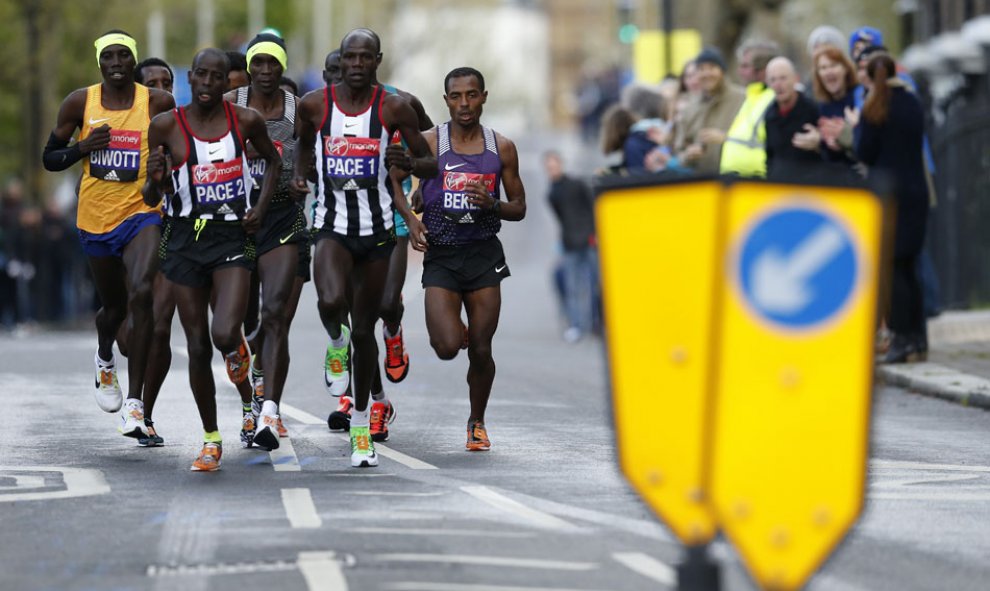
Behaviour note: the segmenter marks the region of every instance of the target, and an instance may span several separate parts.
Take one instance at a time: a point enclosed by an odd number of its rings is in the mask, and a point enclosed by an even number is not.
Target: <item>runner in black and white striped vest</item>
[[[257,258],[256,280],[252,282],[248,314],[245,321],[245,328],[254,356],[251,374],[254,386],[253,400],[242,401],[242,446],[256,445],[271,450],[279,447],[279,438],[287,436],[277,409],[281,398],[289,363],[288,346],[289,325],[295,313],[302,287],[310,276],[309,237],[303,208],[290,189],[296,140],[295,131],[297,100],[295,96],[281,89],[279,84],[288,63],[284,40],[274,34],[262,33],[251,40],[246,48],[250,85],[227,93],[227,100],[258,111],[265,121],[268,133],[281,157],[282,168],[268,212],[255,238]],[[265,171],[265,159],[255,158],[252,146],[247,144],[248,162],[252,178],[259,182]],[[254,204],[260,191],[260,183],[256,182],[250,198]],[[262,346],[269,337],[277,344],[271,348]],[[259,319],[259,287],[262,294]]]
[[[314,282],[318,291],[320,316],[330,339],[324,365],[324,381],[330,395],[341,396],[351,383],[348,368],[349,348],[352,338],[355,354],[353,393],[355,404],[350,424],[353,467],[378,465],[370,435],[369,391],[378,355],[373,329],[378,317],[391,252],[395,244],[392,197],[387,185],[386,151],[390,164],[423,178],[436,175],[436,161],[419,131],[418,116],[405,98],[385,92],[375,81],[382,54],[377,36],[366,28],[348,32],[341,44],[342,82],[306,95],[299,104],[299,139],[293,184],[299,192],[307,191],[305,172],[311,169],[315,150],[317,158],[317,203],[312,236],[314,243]],[[397,130],[409,149],[389,145],[389,137]],[[342,323],[349,312],[353,333]],[[354,281],[353,307],[347,302]]]

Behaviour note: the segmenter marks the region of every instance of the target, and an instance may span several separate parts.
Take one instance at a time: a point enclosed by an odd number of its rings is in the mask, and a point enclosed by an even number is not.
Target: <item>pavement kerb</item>
[[[878,366],[877,377],[879,381],[925,395],[952,401],[962,405],[990,410],[990,380],[963,373],[948,367],[934,363],[918,363],[914,364]]]

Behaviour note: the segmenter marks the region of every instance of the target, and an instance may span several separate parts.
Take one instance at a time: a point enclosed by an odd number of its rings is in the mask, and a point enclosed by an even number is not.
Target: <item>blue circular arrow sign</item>
[[[762,318],[786,329],[807,329],[831,319],[845,306],[857,283],[858,266],[856,249],[845,227],[829,214],[816,209],[796,206],[775,210],[756,222],[742,238],[738,261],[738,280],[749,308]]]

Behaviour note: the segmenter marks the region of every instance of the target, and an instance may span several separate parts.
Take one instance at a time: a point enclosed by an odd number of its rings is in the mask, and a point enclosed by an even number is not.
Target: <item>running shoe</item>
[[[143,406],[143,401],[136,399],[128,399],[124,404],[121,413],[121,419],[122,423],[119,430],[123,436],[137,438],[147,435],[144,419]]]
[[[388,425],[395,419],[395,413],[393,405],[390,401],[380,402],[372,402],[370,413],[370,434],[373,441],[378,442],[388,441],[389,433]]]
[[[252,447],[256,428],[256,418],[253,412],[249,410],[246,412],[242,411],[242,428],[240,434],[241,447],[248,448]]]
[[[123,395],[118,380],[115,364],[115,359],[111,359],[109,363],[101,360],[97,351],[95,358],[95,396],[98,406],[104,411],[110,413],[117,412],[122,407]]]
[[[269,451],[279,448],[279,437],[277,431],[277,416],[273,415],[260,415],[258,423],[259,426],[254,436],[253,443],[257,446]]]
[[[279,438],[284,438],[288,437],[288,433],[286,429],[283,424],[283,422],[280,416],[277,416],[277,430]]]
[[[374,467],[378,465],[378,459],[375,451],[374,444],[370,436],[370,431],[369,427],[350,427],[351,457],[351,465],[356,468],[363,467]]]
[[[349,357],[350,331],[348,327],[341,325],[341,334],[345,344],[339,347],[335,347],[332,342],[328,343],[325,360],[325,385],[330,395],[336,397],[343,396],[349,384]]]
[[[149,419],[145,418],[144,422],[146,427],[147,435],[138,436],[137,440],[139,446],[148,447],[156,447],[164,445],[164,439],[158,435],[154,427],[153,421]]]
[[[488,451],[490,448],[490,443],[484,423],[479,420],[472,420],[468,422],[467,431],[467,438],[466,449],[469,451]]]
[[[227,374],[230,381],[234,384],[241,384],[247,377],[249,372],[251,356],[250,355],[247,342],[242,335],[241,341],[237,350],[225,356]]]
[[[340,396],[338,408],[329,415],[328,420],[328,426],[331,431],[341,431],[348,430],[350,426],[351,413],[353,405],[353,399],[349,396]]]
[[[252,397],[251,409],[256,419],[260,416],[262,407],[264,402],[264,385],[263,380],[259,379],[254,382]]]
[[[220,469],[221,462],[220,461],[222,453],[222,445],[219,443],[205,442],[198,457],[191,466],[191,471],[216,471]]]
[[[384,368],[387,379],[391,382],[398,383],[404,380],[408,373],[409,369],[409,358],[404,345],[403,332],[400,324],[399,332],[392,338],[386,337],[383,329],[383,335],[385,346],[385,351]]]

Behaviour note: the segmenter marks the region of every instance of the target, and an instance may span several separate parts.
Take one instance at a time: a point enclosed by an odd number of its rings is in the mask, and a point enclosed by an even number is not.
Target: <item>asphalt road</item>
[[[503,232],[513,278],[503,283],[504,308],[494,347],[498,371],[487,422],[494,447],[487,453],[464,452],[467,403],[465,355],[451,362],[439,362],[428,347],[415,259],[407,286],[405,328],[412,366],[406,382],[387,388],[398,413],[378,469],[351,469],[347,439],[328,431],[324,420],[335,404],[324,391],[320,378],[325,340],[308,287],[291,334],[292,362],[282,412],[291,436],[276,453],[239,449],[239,401],[215,354],[221,433],[225,440],[222,471],[209,474],[189,472],[202,434],[188,384],[180,329],[173,334],[174,363],[154,415],[167,446],[148,450],[116,433],[116,417],[99,411],[91,396],[94,333],[45,333],[0,340],[3,413],[0,422],[0,590],[282,590],[491,591],[672,589],[680,547],[626,485],[617,469],[606,392],[604,354],[596,340],[565,346],[548,280],[555,236],[539,187],[530,187],[530,219]],[[849,591],[986,589],[990,571],[990,414],[885,388],[876,395],[869,505],[856,529],[810,584],[808,589]],[[726,590],[754,589],[732,547],[719,541],[712,552],[722,564]]]

